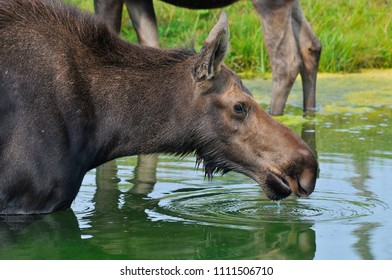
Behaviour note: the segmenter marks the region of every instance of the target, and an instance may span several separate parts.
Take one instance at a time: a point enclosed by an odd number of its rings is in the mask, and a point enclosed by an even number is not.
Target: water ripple
[[[346,220],[347,221],[361,217],[372,215],[376,209],[382,208],[386,209],[388,206],[375,199],[363,198],[359,197],[358,200],[350,200],[348,194],[346,199],[343,193],[320,192],[310,198],[304,199],[300,199],[292,197],[278,203],[271,201],[263,196],[258,186],[248,186],[245,188],[207,189],[197,189],[190,191],[172,193],[161,198],[156,208],[147,210],[147,212],[152,220],[173,221],[182,221],[193,223],[232,227],[243,227],[252,228],[257,227],[264,223],[285,222],[295,223],[304,222],[316,222]]]

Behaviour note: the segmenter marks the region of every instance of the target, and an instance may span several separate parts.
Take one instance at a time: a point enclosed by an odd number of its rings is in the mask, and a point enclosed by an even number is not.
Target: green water
[[[192,156],[179,159],[160,155],[157,169],[138,164],[136,157],[120,159],[88,173],[77,197],[70,210],[39,217],[1,217],[0,222],[0,259],[392,259],[392,165],[392,71],[373,72],[363,74],[341,75],[320,75],[318,82],[318,111],[314,118],[302,118],[300,83],[296,84],[288,102],[286,116],[279,118],[303,137],[316,152],[320,165],[320,172],[315,191],[308,199],[291,197],[278,204],[265,198],[260,187],[250,179],[240,174],[230,173],[222,177],[216,176],[212,182],[205,180],[201,170],[195,170],[195,160]],[[256,99],[266,108],[269,101],[270,80],[259,79],[245,82],[255,95]]]

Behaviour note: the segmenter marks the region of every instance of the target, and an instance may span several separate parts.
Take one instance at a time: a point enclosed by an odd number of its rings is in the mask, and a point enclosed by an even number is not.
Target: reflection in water
[[[233,225],[226,229],[222,224],[197,220],[192,221],[192,212],[188,213],[186,222],[174,213],[167,210],[167,204],[164,208],[160,205],[161,199],[154,199],[149,196],[153,189],[156,182],[156,160],[144,161],[139,160],[135,172],[133,188],[125,193],[120,191],[117,184],[120,180],[116,178],[116,166],[112,164],[101,166],[97,176],[97,190],[94,197],[95,207],[95,213],[90,216],[91,227],[85,230],[85,234],[92,236],[90,242],[112,257],[138,259],[223,259],[238,258],[247,259],[251,258],[262,259],[313,259],[315,250],[315,234],[311,227],[311,223],[284,225],[267,222],[257,221],[257,227],[251,230],[235,229],[237,225]],[[170,193],[175,195],[177,199],[182,199],[181,193],[185,193],[179,190]],[[101,178],[98,174],[110,174]],[[121,207],[118,207],[119,202],[121,196]],[[153,211],[157,216],[150,215]],[[186,192],[188,197],[190,192]]]
[[[316,127],[315,123],[311,121],[308,121],[302,124],[301,135],[302,138],[308,145],[312,150],[316,156],[317,159],[316,137],[315,131],[316,133]]]
[[[366,184],[366,181],[371,178],[369,172],[370,168],[369,168],[367,160],[355,160],[354,158],[353,164],[356,175],[353,176],[350,180],[353,187],[358,191],[357,195],[360,197],[364,197],[369,198],[370,203],[376,196]],[[358,253],[361,257],[361,259],[372,260],[374,259],[370,246],[372,231],[380,225],[377,223],[363,223],[353,232],[357,237],[358,240],[354,246]]]
[[[302,224],[297,223],[293,224],[280,224],[279,227],[280,227],[279,231],[266,229],[258,234],[263,236],[257,236],[257,242],[265,244],[266,249],[259,254],[258,259],[273,259],[277,260],[294,259],[313,259],[315,254],[316,246],[316,239],[314,230],[310,228],[308,224]]]
[[[13,221],[13,223],[20,223],[16,230],[15,226],[10,228],[0,220],[0,259],[80,259],[84,256],[91,253],[83,245],[81,238],[81,232],[76,218],[72,210],[67,210],[47,215],[35,217],[33,222],[30,216],[24,216],[18,217],[19,222]],[[26,219],[24,222],[20,219]]]
[[[135,193],[147,194],[151,192],[157,180],[156,173],[157,172],[158,158],[157,156],[151,156],[147,155],[142,157],[142,156],[138,157],[138,160],[135,172],[133,191]]]
[[[372,231],[380,225],[377,223],[364,223],[360,225],[358,229],[354,231],[354,233],[358,238],[358,240],[354,246],[354,247],[358,253],[361,257],[361,259],[367,260],[371,260],[375,259],[374,256],[371,251],[371,247],[370,245],[371,241]]]
[[[349,248],[340,247],[332,254],[336,258],[357,258],[366,259],[381,258],[375,248],[375,232],[385,226],[382,219],[387,216],[387,203],[378,200],[379,189],[388,198],[388,188],[376,187],[377,179],[386,181],[391,176],[382,171],[384,178],[374,174],[376,169],[368,154],[375,155],[377,151],[383,158],[380,166],[387,170],[391,160],[387,153],[363,146],[356,147],[349,141],[336,141],[344,127],[331,125],[339,116],[333,116],[326,120],[310,119],[294,128],[316,153],[316,141],[321,170],[315,193],[308,199],[289,198],[278,205],[264,198],[259,187],[252,180],[237,174],[228,174],[221,178],[217,177],[212,183],[202,180],[202,174],[194,174],[194,158],[185,158],[179,163],[173,159],[161,158],[158,165],[156,158],[139,159],[136,165],[134,158],[110,162],[89,173],[87,177],[92,183],[85,183],[77,199],[78,208],[43,216],[0,217],[0,259],[246,259],[304,259],[323,258],[323,243],[327,250],[341,239]],[[322,127],[323,135],[315,128]]]

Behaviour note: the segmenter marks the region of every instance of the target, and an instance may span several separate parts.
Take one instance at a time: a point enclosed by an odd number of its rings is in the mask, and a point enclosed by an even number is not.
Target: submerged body
[[[130,44],[122,40],[103,23],[93,17],[53,1],[30,1],[14,0],[0,3],[0,214],[41,214],[69,208],[79,190],[83,178],[87,171],[117,157],[154,153],[166,153],[185,154],[195,152],[209,176],[218,171],[227,172],[232,170],[246,174],[256,180],[271,199],[282,199],[292,192],[306,197],[314,190],[318,164],[311,150],[294,132],[275,121],[261,109],[236,75],[222,63],[228,48],[228,35],[227,18],[223,15],[206,40],[202,51],[198,54],[191,50],[163,50]]]

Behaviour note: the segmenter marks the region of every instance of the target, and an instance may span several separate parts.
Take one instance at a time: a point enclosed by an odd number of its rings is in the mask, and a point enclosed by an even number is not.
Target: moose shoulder
[[[210,177],[215,172],[235,171],[248,175],[258,182],[270,199],[279,200],[293,192],[300,196],[307,196],[313,191],[316,179],[317,163],[309,147],[291,130],[277,122],[261,109],[241,81],[223,62],[228,49],[229,32],[226,15],[222,14],[217,24],[211,31],[200,53],[189,50],[163,50],[135,45],[124,42],[97,19],[54,1],[30,0],[0,1],[0,214],[29,214],[46,213],[69,208],[77,194],[84,176],[87,171],[109,160],[122,156],[162,152],[166,153],[185,154],[195,152]]]

